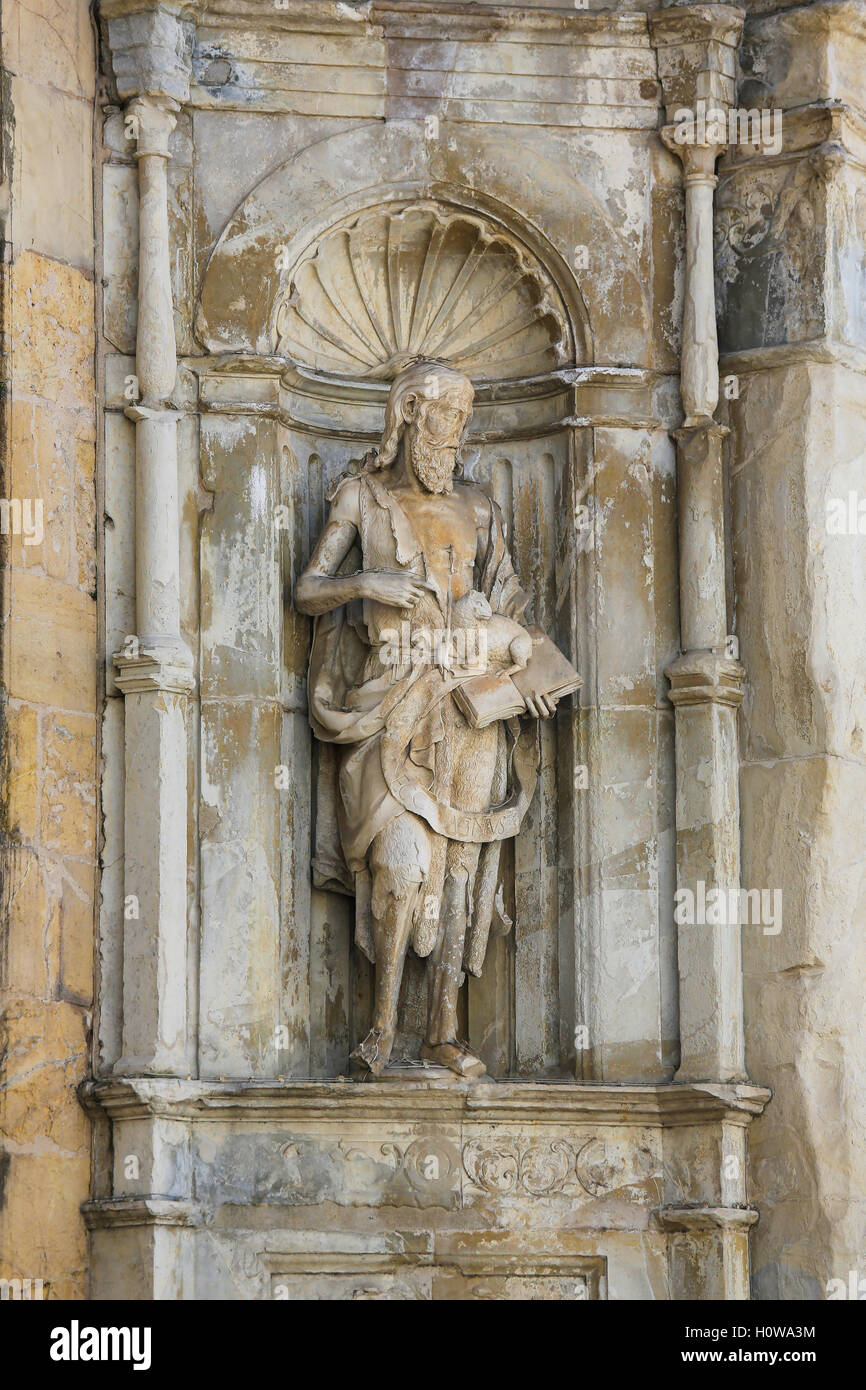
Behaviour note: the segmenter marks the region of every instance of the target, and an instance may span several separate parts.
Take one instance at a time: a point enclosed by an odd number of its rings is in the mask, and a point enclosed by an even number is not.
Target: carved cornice
[[[100,13],[105,20],[140,12],[175,11],[183,17],[207,22],[211,26],[312,31],[323,34],[354,32],[364,34],[389,34],[409,28],[419,36],[458,38],[465,34],[469,40],[481,33],[488,39],[493,29],[499,37],[540,32],[552,43],[559,34],[564,42],[572,42],[575,32],[585,36],[597,33],[622,35],[625,39],[646,36],[646,16],[641,13],[596,12],[585,10],[535,10],[507,5],[469,3],[465,0],[280,0],[279,9],[273,0],[101,0]]]
[[[465,34],[469,39],[482,32],[488,40],[494,30],[497,39],[507,38],[510,31],[522,36],[534,32],[543,34],[546,42],[555,41],[558,34],[564,42],[572,42],[576,34],[583,36],[621,34],[625,37],[646,35],[646,17],[638,13],[593,12],[586,10],[531,10],[527,8],[480,3],[466,4],[466,0],[372,0],[367,15],[370,23],[381,26],[389,36],[410,32],[430,36],[454,38]],[[292,0],[300,9],[309,4],[309,0]],[[447,20],[447,29],[443,36],[442,22]],[[228,0],[215,0],[224,5]]]
[[[198,408],[204,413],[251,414],[279,419],[282,423],[295,423],[281,406],[281,391],[292,391],[327,403],[351,401],[355,405],[384,408],[391,383],[368,379],[347,380],[308,372],[283,358],[236,354],[181,360],[196,375],[199,383]],[[654,407],[657,395],[677,379],[672,375],[641,367],[585,366],[559,369],[539,377],[490,382],[475,381],[475,406],[534,401],[574,391],[576,413],[554,421],[556,428],[608,425],[629,428],[659,428],[664,422]],[[137,407],[127,407],[124,412],[131,418]],[[120,409],[120,397],[109,403]],[[516,437],[511,426],[508,437]]]
[[[589,366],[557,370],[540,378],[476,383],[475,414],[465,445],[470,449],[477,445],[554,434],[562,430],[610,428],[650,431],[675,429],[682,419],[676,376],[638,367]],[[220,357],[182,359],[182,364],[195,374],[199,384],[198,400],[189,398],[202,415],[252,416],[276,421],[291,429],[301,429],[312,437],[341,438],[357,443],[379,441],[389,383],[367,380],[346,381],[307,373],[282,359],[233,354]],[[500,430],[496,425],[498,407],[509,410],[515,402],[524,406],[525,427],[515,428],[512,415]],[[364,414],[354,419],[351,429],[340,430],[334,405],[341,407],[349,400]],[[111,408],[122,408],[121,396],[109,400]]]
[[[719,1122],[745,1125],[765,1108],[771,1091],[751,1084],[628,1084],[503,1082],[499,1083],[369,1081],[362,1084],[344,1081],[238,1081],[220,1082],[116,1077],[85,1082],[78,1091],[83,1105],[92,1113],[105,1113],[113,1119],[145,1119],[152,1116],[199,1121],[384,1119],[409,1122],[431,1119],[442,1123],[499,1123],[515,1121],[669,1127]]]

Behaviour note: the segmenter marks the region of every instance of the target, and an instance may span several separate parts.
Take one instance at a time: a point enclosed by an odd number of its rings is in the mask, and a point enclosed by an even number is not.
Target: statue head
[[[457,457],[472,411],[474,389],[468,377],[443,363],[422,359],[406,368],[394,379],[387,401],[383,441],[377,455],[376,468],[387,468],[395,461],[402,440],[412,467],[423,486],[430,492],[451,492],[458,465]]]

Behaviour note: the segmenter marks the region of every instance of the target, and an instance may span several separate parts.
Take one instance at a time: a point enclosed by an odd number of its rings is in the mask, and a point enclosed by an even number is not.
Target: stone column
[[[705,903],[707,919],[680,925],[678,933],[678,963],[680,986],[680,1066],[674,1078],[679,1081],[731,1081],[745,1079],[742,998],[741,936],[738,920],[727,917],[733,891],[740,888],[739,754],[736,711],[742,699],[743,669],[737,661],[717,651],[688,650],[666,670],[671,683],[670,698],[676,709],[676,762],[677,888],[689,890],[697,910]],[[720,911],[716,914],[714,888],[722,890]]]
[[[118,687],[124,692],[126,763],[125,805],[123,1053],[114,1070],[126,1074],[188,1075],[194,1065],[187,1015],[187,697],[194,683],[192,658],[180,633],[177,413],[169,404],[177,371],[170,272],[166,169],[177,104],[170,96],[147,94],[130,100],[126,111],[136,143],[140,197],[138,330],[136,356],[139,402],[126,410],[136,429],[136,632],[115,657]]]
[[[713,419],[720,395],[713,255],[713,210],[716,162],[728,142],[728,112],[736,101],[737,54],[745,12],[730,4],[676,5],[658,11],[649,18],[668,123],[661,137],[682,162],[685,199],[686,254],[681,356],[681,393],[685,419],[676,439],[682,655],[667,669],[675,711],[677,870],[678,897],[680,912],[691,919],[678,925],[681,1060],[677,1081],[731,1081],[744,1077],[741,945],[739,923],[728,921],[731,890],[738,891],[740,876],[737,711],[742,698],[743,670],[727,637],[723,468],[723,445],[727,431]],[[707,922],[698,907],[708,902]]]
[[[663,133],[664,142],[682,159],[685,196],[686,256],[681,352],[681,395],[686,417],[685,428],[693,427],[713,416],[718,403],[718,352],[714,284],[713,241],[713,196],[717,183],[714,164],[726,146],[715,143],[692,143],[680,137],[690,135],[690,126],[686,123],[674,132],[667,128]]]
[[[727,642],[722,445],[728,431],[713,420],[719,393],[713,257],[713,216],[714,164],[725,145],[683,141],[684,130],[667,128],[662,138],[682,159],[685,191],[686,254],[680,390],[686,419],[676,435],[682,655],[667,669],[676,716],[676,762],[677,886],[693,895],[677,902],[690,919],[679,926],[680,1026],[681,1058],[677,1081],[731,1081],[745,1077],[742,1008],[741,927],[728,911],[740,883],[737,709],[742,699],[743,671]],[[705,921],[698,905],[709,903]]]
[[[168,407],[177,369],[170,268],[166,169],[169,157],[168,141],[176,122],[174,101],[145,98],[130,102],[126,112],[136,134],[139,189],[139,273],[136,365],[140,402],[125,412],[136,424],[136,602],[138,637],[142,645],[167,651],[179,651],[180,635],[176,413]]]

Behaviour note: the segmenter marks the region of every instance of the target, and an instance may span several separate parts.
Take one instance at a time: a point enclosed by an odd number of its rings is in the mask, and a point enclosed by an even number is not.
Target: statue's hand
[[[394,572],[363,572],[357,576],[360,597],[368,598],[394,607],[412,609],[429,587],[425,582],[416,576]]]
[[[526,708],[526,713],[535,718],[542,719],[551,718],[556,712],[557,700],[541,692],[534,692],[525,696]]]

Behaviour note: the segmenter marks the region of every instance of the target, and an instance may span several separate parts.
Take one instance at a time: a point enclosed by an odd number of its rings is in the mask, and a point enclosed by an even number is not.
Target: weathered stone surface
[[[93,663],[96,627],[95,605],[92,597],[78,589],[22,571],[13,571],[11,578],[11,614],[6,624],[9,659],[7,689],[12,696],[28,701],[86,713],[95,706],[96,674]]]
[[[127,1288],[126,1221],[144,1223],[153,1241],[138,1267],[147,1287],[161,1270],[160,1234],[169,1223],[187,1253],[186,1298],[299,1298],[665,1298],[698,1286],[707,1297],[745,1297],[748,1255],[743,1230],[755,1217],[745,1207],[744,1127],[768,1096],[756,1088],[604,1087],[373,1082],[365,1084],[208,1084],[151,1082],[101,1083],[88,1089],[88,1102],[104,1105],[115,1124],[115,1175],[112,1195],[90,1205],[88,1220],[100,1234],[94,1244],[94,1289]],[[689,1221],[689,1272],[679,1234]],[[130,1179],[130,1156],[138,1156],[137,1175]]]
[[[70,5],[61,0],[11,0],[5,8],[3,42],[3,60],[5,69],[28,82],[74,95],[89,103],[92,99],[95,79],[95,57],[89,9],[83,5]]]
[[[80,271],[36,251],[25,250],[17,261],[10,282],[11,293],[10,312],[15,326],[15,376],[20,396],[35,396],[60,408],[80,411],[93,419],[93,385],[94,317],[92,280]]]
[[[856,0],[746,0],[740,6],[553,0],[468,4],[100,0],[103,120],[94,143],[97,49],[85,0],[7,0],[3,7],[3,502],[40,501],[43,536],[2,535],[2,1001],[6,1033],[1,1276],[45,1277],[51,1298],[85,1294],[87,1260],[78,1206],[91,1190],[92,1293],[133,1298],[745,1298],[752,1243],[752,1297],[821,1298],[863,1260],[863,892],[856,809],[864,798],[862,484],[866,115],[863,6]],[[502,1085],[499,1105],[390,1082],[390,1096],[335,1080],[370,1022],[372,970],[355,949],[352,899],[311,881],[310,862],[335,810],[322,802],[305,701],[310,626],[290,602],[327,511],[327,489],[381,437],[389,361],[417,349],[448,356],[498,260],[524,291],[511,366],[495,377],[509,340],[478,346],[507,328],[504,290],[472,343],[477,405],[464,452],[467,476],[498,502],[535,615],[581,670],[583,693],[539,739],[539,787],[517,843],[503,855],[499,888],[514,932],[491,943],[484,972],[461,992],[459,1027]],[[658,128],[699,99],[783,113],[778,149],[744,143],[671,153]],[[781,914],[742,926],[744,1025],[739,1026],[739,926],[675,926],[674,890],[726,876],[781,898]],[[74,1087],[89,1069],[95,894],[100,893],[97,1072],[173,1069],[176,1088],[104,1093],[94,1165]],[[685,1078],[740,1076],[743,1042],[749,1075],[776,1093],[747,1140],[745,1093],[693,1088]],[[426,240],[447,226],[466,254],[444,256],[415,295]],[[405,973],[406,1048],[424,1008],[418,960]],[[141,634],[162,639],[162,652],[113,658]],[[459,270],[453,302],[428,332]]]
[[[92,271],[93,245],[92,172],[92,103],[28,80],[15,78],[11,83],[11,97],[16,114],[15,167],[14,176],[19,191],[14,218],[15,244],[23,250],[36,250],[61,262]],[[86,333],[80,333],[81,342],[87,342]],[[46,129],[52,136],[45,138]]]

